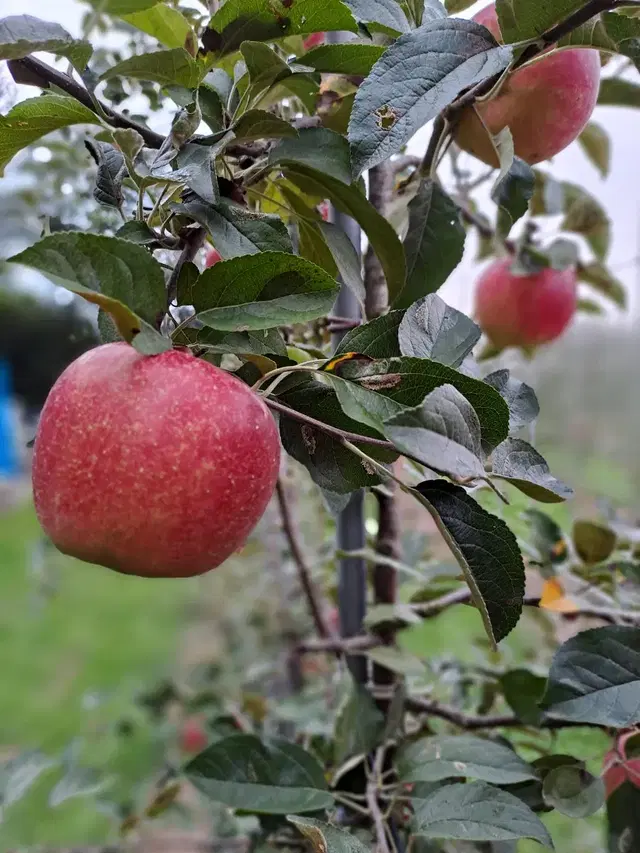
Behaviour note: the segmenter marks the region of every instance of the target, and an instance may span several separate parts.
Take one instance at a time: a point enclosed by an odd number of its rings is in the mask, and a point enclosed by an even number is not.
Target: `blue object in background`
[[[0,359],[0,477],[16,477],[19,473],[19,460],[17,450],[17,436],[16,423],[12,403],[10,365]]]

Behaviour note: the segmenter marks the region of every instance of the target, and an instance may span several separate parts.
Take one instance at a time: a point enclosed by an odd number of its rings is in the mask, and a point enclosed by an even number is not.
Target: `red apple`
[[[324,221],[329,221],[330,213],[330,209],[328,201],[323,201],[316,207],[321,216]]]
[[[512,346],[530,347],[553,341],[564,331],[575,313],[577,297],[577,279],[575,270],[571,267],[561,271],[548,267],[529,275],[516,275],[511,271],[512,257],[497,259],[489,265],[478,280],[475,295],[475,319],[495,346],[501,348]]]
[[[605,784],[607,800],[619,786],[628,781],[640,789],[640,758],[637,748],[631,750],[633,754],[629,755],[627,751],[628,741],[633,738],[640,746],[640,732],[636,730],[619,734],[614,743],[613,749],[606,753],[604,760],[602,777]]]
[[[218,566],[243,544],[266,508],[278,476],[280,448],[276,425],[263,401],[237,378],[184,351],[174,350],[155,356],[143,356],[125,342],[102,345],[82,355],[65,370],[55,384],[43,408],[34,448],[33,483],[36,511],[43,528],[63,553],[125,573],[148,577],[185,577],[198,575]]]
[[[195,754],[201,752],[208,744],[208,738],[201,722],[195,718],[188,718],[183,724],[180,733],[180,747],[183,752],[190,754]]]
[[[213,266],[223,259],[220,253],[214,248],[212,248],[207,251],[205,258],[205,269]]]
[[[312,34],[308,36],[303,40],[303,44],[305,51],[309,50],[324,43],[325,32],[318,32]]]
[[[490,165],[498,165],[497,155],[482,123],[493,136],[508,125],[513,137],[515,154],[530,164],[535,164],[552,157],[568,146],[583,130],[592,113],[597,101],[601,66],[599,52],[592,49],[562,49],[549,52],[514,72],[505,83],[497,96],[489,101],[477,103],[464,111],[455,132],[456,142],[464,149]],[[495,6],[491,5],[476,13],[474,20],[488,28],[499,42],[501,37]]]

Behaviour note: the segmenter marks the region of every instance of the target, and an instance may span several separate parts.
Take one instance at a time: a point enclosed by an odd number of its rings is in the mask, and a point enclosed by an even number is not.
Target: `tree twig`
[[[396,452],[394,445],[390,442],[383,439],[353,433],[331,426],[312,417],[304,414],[267,396],[264,401],[267,406],[283,415],[327,434],[340,441],[346,440],[358,444],[369,445]]]
[[[282,522],[282,529],[288,543],[292,558],[297,568],[299,580],[304,592],[315,627],[319,637],[326,639],[333,636],[326,621],[317,588],[312,578],[310,568],[303,553],[295,523],[292,514],[286,491],[286,487],[281,476],[277,481],[276,490],[276,495]]]
[[[378,801],[378,794],[384,759],[384,747],[379,747],[374,756],[372,770],[367,780],[366,791],[366,795],[368,810],[374,827],[377,845],[377,853],[391,853],[387,838],[384,819]]]

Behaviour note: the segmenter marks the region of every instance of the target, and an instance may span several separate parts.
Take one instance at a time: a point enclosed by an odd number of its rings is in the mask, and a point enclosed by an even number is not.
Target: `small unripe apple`
[[[188,718],[183,724],[180,733],[180,747],[183,752],[190,754],[195,754],[201,752],[208,744],[208,738],[201,722],[195,718]]]
[[[205,269],[213,266],[223,259],[220,254],[215,248],[212,248],[207,251],[205,258]]]
[[[279,470],[280,444],[275,422],[263,401],[237,378],[186,351],[173,350],[154,356],[144,356],[123,342],[101,345],[76,359],[57,380],[44,405],[35,440],[33,471],[35,507],[40,523],[55,545],[66,554],[125,573],[148,577],[189,577],[215,568],[242,546],[263,513],[275,486]]]
[[[597,101],[601,66],[599,53],[596,49],[557,49],[545,54],[519,69],[509,76],[496,97],[485,102],[479,102],[465,109],[455,130],[455,139],[459,146],[490,165],[498,166],[497,156],[485,128],[495,137],[504,127],[509,126],[513,139],[515,154],[530,164],[535,164],[553,157],[577,138],[589,120]],[[472,19],[488,28],[497,40],[502,41],[495,5],[490,5],[476,14]]]
[[[513,262],[511,257],[494,260],[478,279],[475,295],[475,319],[493,344],[500,349],[510,346],[532,347],[555,340],[565,329],[575,313],[577,298],[577,276],[574,268],[559,270],[548,267],[529,275],[515,275],[511,269]]]
[[[325,33],[323,32],[318,32],[310,35],[303,39],[303,43],[304,49],[307,51],[311,49],[324,43]]]

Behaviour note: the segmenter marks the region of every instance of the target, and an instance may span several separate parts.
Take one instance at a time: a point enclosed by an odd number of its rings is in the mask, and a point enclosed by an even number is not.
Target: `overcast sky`
[[[640,289],[640,279],[634,259],[640,254],[640,171],[637,167],[637,155],[640,138],[640,110],[598,107],[592,118],[604,127],[612,137],[612,166],[610,176],[603,181],[576,143],[557,156],[552,164],[544,164],[556,177],[581,184],[600,198],[613,220],[613,236],[609,266],[628,286],[632,311],[628,316],[616,318],[621,322],[628,322],[640,312],[640,300],[636,292]],[[74,0],[0,0],[2,16],[28,13],[46,20],[54,20],[67,28],[73,35],[79,35],[81,15],[86,7]],[[452,276],[442,292],[445,299],[457,307],[468,312],[471,308],[472,283],[478,272],[472,266],[473,246],[471,240],[465,259]],[[410,152],[421,154],[424,150],[430,129],[424,128],[410,144]],[[154,116],[152,122],[157,130],[166,131],[170,119]],[[20,99],[33,96],[34,90],[20,86]],[[466,16],[487,3],[483,0],[469,10]],[[611,311],[611,317],[615,320],[615,313]]]

